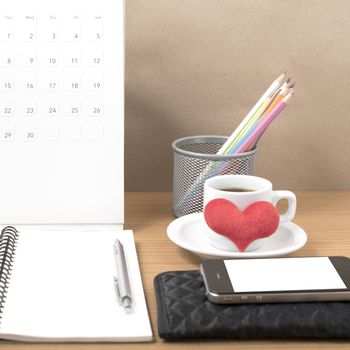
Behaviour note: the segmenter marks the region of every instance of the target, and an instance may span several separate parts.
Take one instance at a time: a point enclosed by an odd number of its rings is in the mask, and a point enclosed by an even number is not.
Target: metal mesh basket
[[[238,174],[253,175],[254,171],[256,149],[245,153],[230,155],[218,155],[216,154],[228,137],[222,136],[193,136],[175,140],[172,145],[174,152],[174,167],[173,190],[173,213],[178,217],[189,214],[203,211],[203,190],[204,182],[209,178],[217,175],[230,174]]]

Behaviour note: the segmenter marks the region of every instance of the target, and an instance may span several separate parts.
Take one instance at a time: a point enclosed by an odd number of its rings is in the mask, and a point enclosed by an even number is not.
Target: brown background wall
[[[282,71],[287,70],[296,81],[297,93],[288,107],[272,125],[259,144],[257,159],[256,174],[271,179],[277,188],[321,190],[350,189],[350,23],[350,1],[332,0],[290,0],[126,0],[126,108],[125,131],[125,187],[127,191],[158,191],[171,190],[172,180],[172,156],[171,143],[174,139],[185,136],[207,134],[227,135],[231,133],[269,85]]]

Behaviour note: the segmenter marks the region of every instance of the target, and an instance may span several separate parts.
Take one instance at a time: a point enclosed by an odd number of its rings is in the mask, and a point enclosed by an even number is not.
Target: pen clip
[[[117,277],[113,276],[114,285],[116,294],[116,297],[119,303],[120,305],[121,303],[121,298],[119,288],[118,281]]]
[[[130,313],[131,308],[132,310],[132,304],[131,299],[129,296],[125,296],[123,299],[120,293],[120,291],[117,277],[113,276],[114,285],[115,287],[116,297],[119,303],[124,309],[127,313]]]

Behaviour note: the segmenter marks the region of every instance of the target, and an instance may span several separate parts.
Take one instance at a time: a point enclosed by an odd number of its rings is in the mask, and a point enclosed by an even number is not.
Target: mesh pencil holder
[[[216,154],[227,139],[225,136],[193,136],[175,140],[172,144],[174,155],[173,190],[173,214],[178,217],[189,214],[203,211],[203,191],[204,183],[207,179],[217,175],[232,174],[237,174],[254,175],[256,148],[249,152],[231,155],[218,155]]]

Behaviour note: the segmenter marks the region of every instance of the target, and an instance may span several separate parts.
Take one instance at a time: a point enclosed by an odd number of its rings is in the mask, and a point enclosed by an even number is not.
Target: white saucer
[[[218,249],[212,246],[206,233],[203,213],[194,213],[176,219],[170,223],[167,229],[167,233],[170,240],[177,245],[203,258],[211,259],[234,258],[258,258],[279,256],[288,254],[300,249],[304,246],[307,240],[307,236],[304,230],[292,222],[281,224],[276,232],[271,236],[265,239],[263,245],[254,251],[246,252],[231,252]]]

